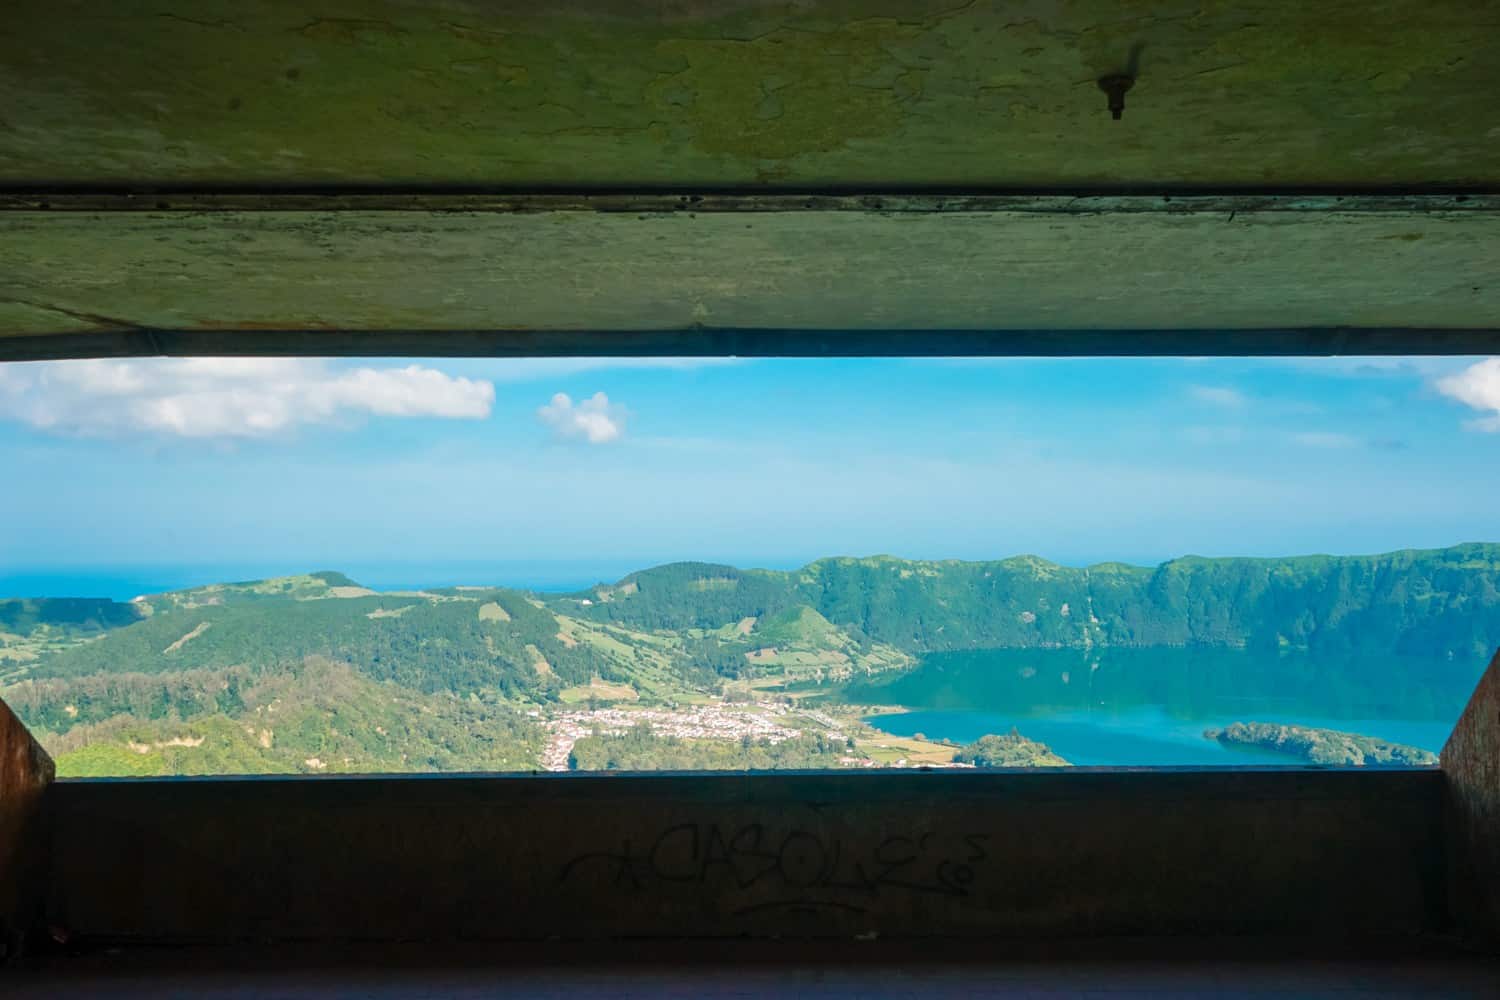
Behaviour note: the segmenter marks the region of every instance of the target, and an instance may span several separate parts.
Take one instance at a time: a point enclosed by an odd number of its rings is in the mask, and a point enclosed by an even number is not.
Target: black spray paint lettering
[[[601,865],[613,870],[613,885],[639,890],[662,884],[731,884],[744,891],[765,883],[789,890],[823,890],[874,895],[886,889],[960,897],[967,896],[976,878],[976,866],[986,860],[986,834],[971,833],[958,836],[962,848],[945,851],[940,845],[951,840],[930,831],[914,835],[890,835],[868,847],[869,841],[847,842],[841,837],[826,838],[806,829],[794,828],[778,835],[759,823],[743,825],[727,835],[719,824],[682,823],[666,828],[638,853],[628,838],[617,851],[588,852],[571,859],[559,872],[559,882],[566,882],[580,869]]]

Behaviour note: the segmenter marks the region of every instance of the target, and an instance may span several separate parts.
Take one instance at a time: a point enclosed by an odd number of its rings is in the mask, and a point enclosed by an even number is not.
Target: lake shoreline
[[[962,744],[1015,729],[1074,763],[1087,766],[1203,766],[1286,765],[1288,753],[1258,746],[1231,745],[1203,738],[1204,729],[1219,729],[1247,721],[1324,730],[1408,746],[1431,753],[1440,751],[1484,664],[1413,658],[1316,658],[1303,654],[1266,654],[1243,650],[1110,650],[1080,656],[1076,651],[999,650],[931,654],[900,676],[856,681],[828,695],[849,710],[858,710],[864,723],[897,739],[917,735]]]

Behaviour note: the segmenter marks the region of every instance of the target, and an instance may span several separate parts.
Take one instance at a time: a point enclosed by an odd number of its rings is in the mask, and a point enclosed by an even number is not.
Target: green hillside
[[[40,598],[36,599],[0,599],[0,631],[25,635],[45,626],[67,633],[96,633],[133,624],[147,613],[136,605],[97,598]]]
[[[323,571],[308,574],[260,580],[215,584],[143,597],[139,602],[154,611],[287,599],[304,600],[366,596],[374,594],[342,573]]]
[[[973,742],[960,747],[952,756],[955,762],[982,768],[1053,767],[1067,766],[1068,762],[1054,753],[1045,745],[1026,738],[1013,729],[1006,735],[988,734]]]
[[[173,774],[395,772],[532,769],[538,766],[541,738],[524,714],[499,700],[418,694],[394,684],[375,682],[342,664],[316,658],[254,678],[232,673],[220,678],[233,694],[218,698],[170,698],[182,690],[163,689],[169,697],[95,723],[68,725],[61,734],[46,727],[53,714],[32,712],[41,739],[53,751],[60,775],[144,776]],[[201,674],[194,679],[200,689],[220,687]]]
[[[193,588],[122,603],[88,600],[0,600],[0,694],[59,754],[67,773],[195,773],[211,771],[453,769],[535,765],[548,718],[610,702],[640,709],[783,698],[791,685],[836,684],[911,667],[927,654],[991,650],[1176,648],[1191,656],[1193,671],[1216,669],[1211,649],[1297,653],[1313,663],[1407,656],[1466,663],[1491,656],[1500,642],[1500,545],[1471,545],[1370,556],[1269,559],[1180,558],[1151,569],[1112,563],[1073,569],[1028,556],[985,562],[831,558],[786,573],[686,562],[644,570],[614,583],[567,595],[538,595],[500,588],[457,588],[380,594],[334,572]],[[780,752],[703,743],[690,735],[655,737],[662,759],[760,763],[840,757],[810,729]],[[616,734],[582,737],[575,746],[586,767],[638,766],[648,740]],[[1046,748],[1024,747],[1010,759],[1043,760]]]
[[[839,630],[826,618],[816,610],[804,604],[768,617],[754,626],[754,633],[761,642],[821,646],[837,643],[840,638]]]
[[[258,673],[318,656],[346,662],[373,680],[390,681],[423,693],[497,690],[507,697],[546,697],[549,692],[599,676],[624,679],[616,663],[588,643],[564,644],[557,616],[515,592],[493,591],[466,598],[435,598],[378,596],[320,600],[284,599],[183,607],[153,616],[87,644],[59,651],[33,664],[28,676],[35,681],[127,672],[151,675],[242,667]]]
[[[46,655],[97,638],[106,632],[136,623],[150,611],[145,606],[92,598],[41,598],[37,599],[0,599],[0,685],[28,674],[31,665]]]

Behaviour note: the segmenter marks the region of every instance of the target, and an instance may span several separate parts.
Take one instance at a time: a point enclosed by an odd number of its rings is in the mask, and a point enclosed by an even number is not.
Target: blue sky
[[[1500,361],[1468,359],[419,360],[298,361],[154,360],[0,365],[0,581],[121,567],[163,585],[325,568],[343,569],[377,586],[464,581],[558,586],[616,577],[631,569],[684,557],[783,568],[826,555],[889,553],[918,558],[991,558],[1027,552],[1075,565],[1110,559],[1149,563],[1177,556],[1372,552],[1500,537]]]

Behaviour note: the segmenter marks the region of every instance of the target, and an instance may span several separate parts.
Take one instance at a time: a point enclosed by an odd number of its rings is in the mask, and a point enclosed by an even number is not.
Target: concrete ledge
[[[1246,770],[1067,772],[459,777],[61,781],[46,795],[54,833],[48,921],[77,937],[127,941],[599,939],[621,937],[1009,937],[1023,939],[1117,935],[1294,934],[1320,938],[1441,931],[1448,923],[1439,771]]]
[[[7,982],[10,998],[153,1000],[165,996],[242,1000],[248,996],[319,998],[545,997],[551,1000],[597,1000],[603,996],[736,998],[783,997],[875,1000],[1103,997],[1116,1000],[1226,996],[1241,998],[1337,997],[1341,1000],[1388,1000],[1399,997],[1493,1000],[1500,964],[1429,938],[1381,938],[1347,942],[1286,938],[1173,938],[1045,942],[955,941],[679,941],[479,943],[446,946],[429,942],[351,945],[325,943],[151,948],[71,949],[30,962]]]

